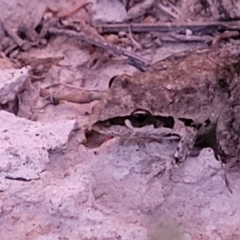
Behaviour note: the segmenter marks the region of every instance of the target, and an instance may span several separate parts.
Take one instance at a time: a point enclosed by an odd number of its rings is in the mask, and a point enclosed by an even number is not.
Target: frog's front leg
[[[175,132],[181,137],[176,151],[174,155],[174,157],[177,163],[180,163],[186,160],[186,159],[193,148],[196,141],[197,135],[197,129],[193,127],[189,126],[181,126],[180,128],[178,127],[173,131]]]
[[[239,161],[240,153],[239,149],[240,149],[239,145],[240,143],[240,106],[227,106],[223,112],[222,113],[217,123],[216,130],[216,137],[218,154],[220,157],[222,162],[227,164],[227,168],[230,168],[237,161]]]

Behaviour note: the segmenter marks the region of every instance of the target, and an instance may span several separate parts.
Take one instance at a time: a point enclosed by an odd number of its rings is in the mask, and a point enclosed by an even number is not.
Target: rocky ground
[[[139,142],[114,138],[107,141],[100,145],[94,135],[90,146],[86,141],[84,130],[88,124],[92,107],[99,101],[106,91],[109,80],[113,76],[124,73],[130,74],[172,54],[186,49],[213,46],[228,42],[239,44],[239,24],[236,19],[240,17],[240,5],[238,1],[184,0],[167,1],[141,0],[61,1],[10,1],[1,0],[0,5],[1,24],[0,31],[0,184],[0,239],[53,240],[129,240],[133,239],[142,240],[240,240],[240,211],[239,207],[240,191],[240,172],[235,170],[224,172],[221,163],[215,159],[213,150],[209,148],[202,149],[199,155],[191,156],[182,164],[168,173],[168,160],[176,148],[178,142]]]

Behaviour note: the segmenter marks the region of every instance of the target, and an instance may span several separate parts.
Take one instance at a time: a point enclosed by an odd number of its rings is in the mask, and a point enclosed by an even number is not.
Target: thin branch
[[[102,100],[103,97],[106,93],[106,91],[99,91],[95,90],[89,91],[85,90],[81,90],[77,88],[75,88],[69,89],[65,88],[57,91],[54,91],[45,89],[41,89],[41,93],[40,94],[42,98],[48,99],[52,102],[58,102],[61,100],[67,101],[69,102],[85,104],[85,103],[89,103],[96,100]]]
[[[99,24],[96,26],[102,34],[103,33],[117,33],[121,31],[128,32],[129,27],[130,27],[132,32],[138,33],[149,32],[168,32],[172,31],[177,32],[183,32],[183,33],[188,29],[189,29],[194,32],[208,31],[208,33],[210,29],[211,31],[218,30],[216,31],[234,30],[240,30],[240,21],[220,21],[218,22],[203,22],[181,23],[146,23],[130,23],[132,24],[127,23],[105,24]]]
[[[208,42],[212,42],[214,38],[215,37],[212,37],[208,35],[201,36],[193,35],[186,35],[188,36],[184,35],[175,33],[171,33],[170,36],[180,41],[185,42],[203,42],[207,43]]]
[[[135,61],[139,63],[145,67],[150,66],[150,62],[147,60],[138,55],[133,52],[124,49],[114,45],[108,42],[92,36],[88,34],[84,33],[84,31],[80,32],[79,32],[72,30],[64,29],[60,29],[53,27],[48,28],[48,32],[53,34],[60,35],[64,35],[75,38],[79,40],[84,41],[88,43],[103,49],[114,52],[115,54],[120,55],[127,56],[131,60]],[[139,68],[139,66],[134,65],[134,66]]]

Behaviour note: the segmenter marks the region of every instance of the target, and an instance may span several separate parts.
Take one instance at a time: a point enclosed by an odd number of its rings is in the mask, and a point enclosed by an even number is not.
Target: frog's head
[[[174,125],[174,121],[173,117],[158,114],[155,107],[157,103],[156,96],[160,96],[158,89],[152,85],[153,80],[148,83],[143,83],[132,78],[137,75],[131,76],[124,74],[122,75],[113,77],[109,83],[109,88],[105,98],[94,107],[91,115],[90,122],[91,129],[102,134],[113,136],[117,136],[129,138],[134,138],[138,137],[140,138],[161,139],[166,138],[170,139],[179,137],[178,135],[173,133],[172,130]]]

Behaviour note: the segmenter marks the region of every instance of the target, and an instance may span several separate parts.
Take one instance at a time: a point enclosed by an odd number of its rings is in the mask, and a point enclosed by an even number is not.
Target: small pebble
[[[119,42],[119,37],[118,36],[114,34],[110,34],[110,35],[105,36],[105,39],[109,42],[116,44]]]
[[[158,20],[152,16],[148,15],[143,21],[143,23],[154,23]]]
[[[3,51],[7,48],[14,43],[12,39],[8,37],[4,37],[0,43],[1,46]]]
[[[190,29],[186,29],[186,36],[191,36],[193,33]]]
[[[47,39],[44,38],[40,40],[39,44],[42,46],[48,45],[46,44],[48,43]]]
[[[126,37],[127,36],[126,32],[122,31],[121,30],[118,34],[119,38]]]
[[[172,85],[168,84],[167,83],[166,87],[169,91],[170,90],[172,89]]]
[[[48,20],[52,18],[53,18],[53,14],[50,12],[48,12],[44,14],[43,18],[44,20]]]
[[[144,43],[143,45],[144,49],[148,49],[152,47],[153,46],[153,42],[149,42],[151,41]]]
[[[130,44],[130,42],[128,38],[124,37],[125,38],[121,38],[120,41],[122,43],[126,44]]]
[[[31,48],[31,44],[30,43],[26,41],[27,42],[25,42],[21,45],[21,49],[24,51],[29,51]]]
[[[186,233],[183,234],[183,239],[186,240],[192,240],[192,238],[190,234]]]

